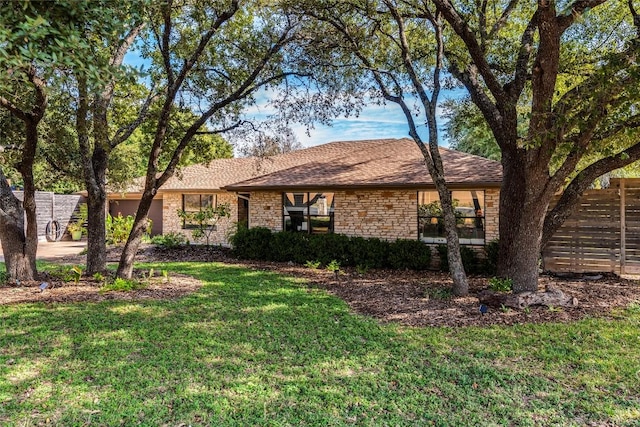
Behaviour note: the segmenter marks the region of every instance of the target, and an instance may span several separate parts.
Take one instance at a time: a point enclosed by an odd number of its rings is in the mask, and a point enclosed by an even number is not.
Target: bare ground
[[[543,275],[540,279],[540,291],[551,285],[578,299],[578,306],[565,308],[533,307],[524,310],[494,309],[483,315],[479,311],[479,302],[477,295],[488,287],[488,277],[470,276],[470,294],[465,297],[452,297],[449,292],[452,280],[444,273],[382,270],[371,270],[362,274],[350,268],[342,270],[339,275],[320,269],[315,270],[287,263],[255,262],[241,261],[231,257],[226,249],[193,246],[171,250],[155,247],[146,247],[139,252],[137,260],[151,262],[199,261],[204,262],[214,261],[246,266],[255,269],[275,272],[307,279],[309,287],[324,289],[345,301],[354,312],[374,317],[384,322],[395,322],[411,326],[481,326],[499,324],[505,325],[548,322],[569,322],[588,317],[612,317],[618,311],[640,301],[640,283],[608,274],[596,280],[588,276],[565,278]],[[58,282],[41,292],[38,286],[40,282],[19,286],[0,286],[0,304],[37,301],[46,302],[95,301],[110,299],[137,300],[141,299],[176,298],[200,289],[201,282],[189,277],[172,274],[169,282],[160,277],[153,278],[146,289],[127,292],[99,292],[100,284],[90,279],[82,280],[78,284]],[[84,264],[84,257],[73,256],[59,259],[59,263]],[[119,254],[118,248],[110,250],[109,260],[116,262]]]

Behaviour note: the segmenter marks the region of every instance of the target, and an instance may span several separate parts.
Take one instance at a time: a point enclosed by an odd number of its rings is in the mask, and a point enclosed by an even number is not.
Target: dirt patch
[[[207,248],[195,246],[167,249],[147,245],[140,250],[136,260],[142,262],[169,262],[184,261],[207,262],[215,261],[240,265],[258,270],[273,271],[286,275],[307,279],[309,287],[324,289],[345,301],[354,312],[374,317],[384,322],[395,322],[412,326],[482,326],[500,324],[507,325],[527,323],[556,322],[568,322],[590,317],[613,317],[616,310],[625,308],[634,303],[640,303],[640,286],[638,281],[622,279],[612,275],[606,275],[596,280],[590,277],[561,278],[543,274],[540,279],[540,291],[550,285],[578,299],[578,306],[565,308],[531,307],[525,310],[501,309],[490,308],[487,314],[480,314],[477,294],[488,288],[488,277],[470,277],[470,294],[465,297],[453,297],[450,293],[451,279],[444,273],[383,270],[371,270],[363,273],[349,268],[341,270],[339,275],[320,269],[315,270],[287,263],[259,262],[249,262],[237,260],[224,248]],[[0,303],[34,301],[78,301],[112,299],[173,298],[197,290],[202,285],[197,280],[183,276],[172,275],[171,283],[158,283],[141,291],[99,294],[97,286],[80,285],[76,286],[67,284],[41,293],[35,284],[33,288],[26,288],[21,299],[8,300],[8,296],[16,289],[0,288]],[[77,256],[62,258],[60,262],[70,264],[83,264],[85,259]],[[109,262],[117,262],[119,255],[119,248],[111,248],[108,255]]]
[[[101,292],[102,283],[91,279],[82,279],[78,283],[55,280],[46,280],[46,289],[41,289],[42,281],[23,283],[18,286],[6,285],[0,286],[0,305],[31,302],[62,303],[87,301],[94,302],[109,300],[142,300],[175,299],[194,292],[201,288],[202,282],[189,276],[173,273],[167,278],[161,277],[154,277],[140,281],[145,288],[125,292],[119,291]]]

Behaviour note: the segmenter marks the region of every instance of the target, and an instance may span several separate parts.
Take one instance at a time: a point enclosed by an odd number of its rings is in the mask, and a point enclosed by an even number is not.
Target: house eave
[[[364,183],[362,184],[335,185],[323,185],[319,184],[307,185],[303,184],[289,185],[230,185],[222,188],[222,190],[233,192],[272,191],[314,191],[339,190],[343,191],[356,190],[374,190],[378,189],[401,190],[408,190],[435,189],[434,183],[415,183],[409,184],[387,183]],[[450,183],[446,186],[451,189],[490,188],[500,188],[501,182],[463,182],[461,183]]]

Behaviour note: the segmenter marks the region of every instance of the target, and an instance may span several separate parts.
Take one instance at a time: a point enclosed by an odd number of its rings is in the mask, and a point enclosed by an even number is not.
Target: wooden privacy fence
[[[582,273],[605,272],[620,274],[640,274],[640,179],[612,179],[610,188],[586,191],[575,211],[554,235],[543,252],[543,269],[553,272],[565,272]]]
[[[62,195],[51,192],[36,191],[35,197],[37,222],[38,228],[38,235],[40,239],[44,239],[48,223],[53,220],[57,221],[64,231],[68,224],[73,218],[78,209],[78,205],[84,200],[84,197],[79,195]],[[23,200],[23,191],[14,191],[14,193],[19,200]]]

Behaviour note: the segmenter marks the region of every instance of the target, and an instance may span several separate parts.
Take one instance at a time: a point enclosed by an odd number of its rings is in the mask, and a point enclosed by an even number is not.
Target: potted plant
[[[67,226],[67,229],[71,235],[72,240],[77,241],[82,239],[82,235],[86,233],[86,229],[84,225],[88,217],[88,213],[86,204],[80,205],[79,214],[78,218],[74,222],[70,222]]]
[[[68,224],[67,229],[71,235],[72,239],[72,240],[76,241],[81,240],[83,233],[85,230],[85,228],[80,220],[76,221]]]

